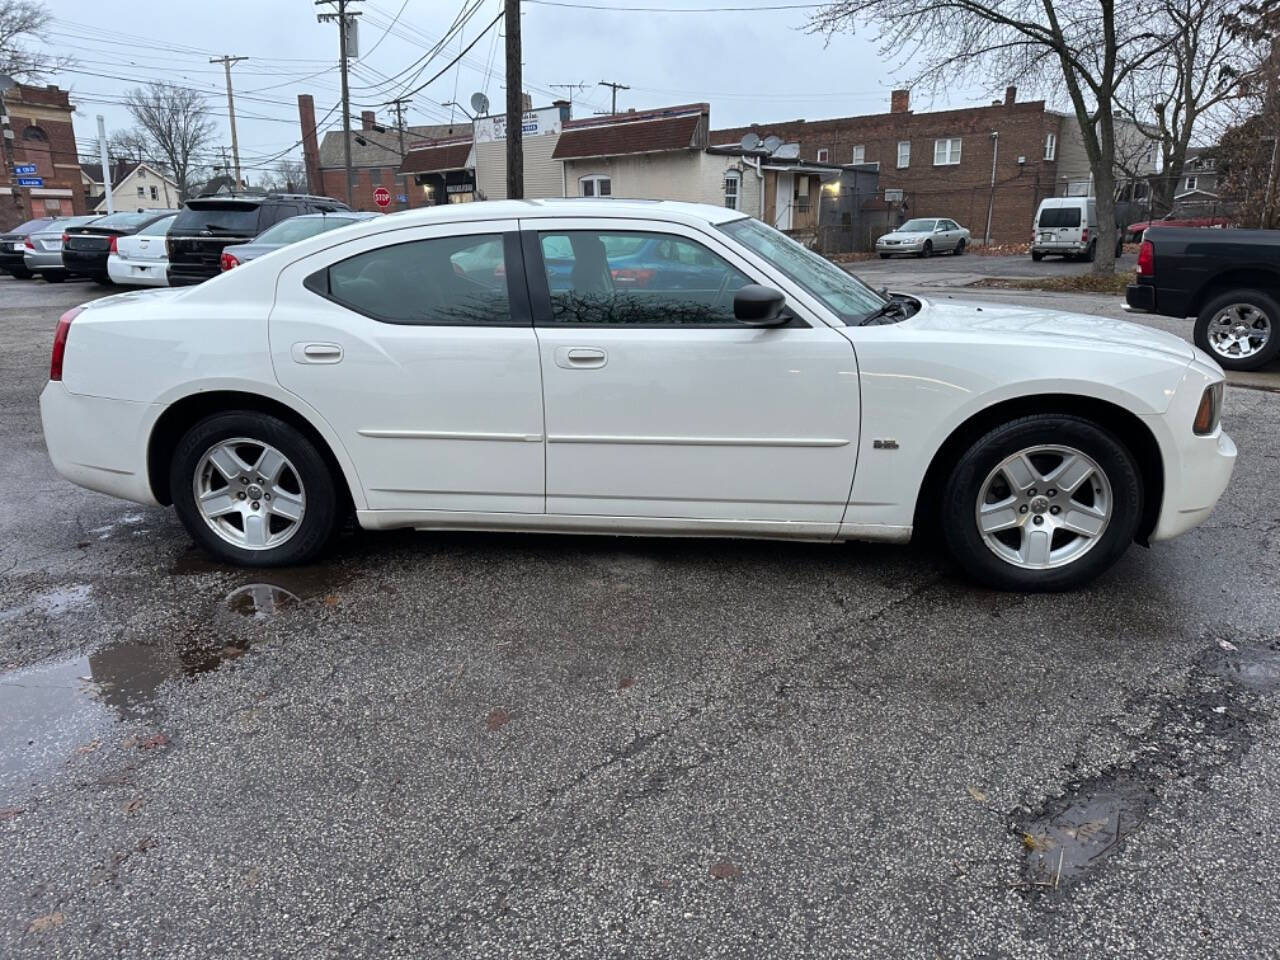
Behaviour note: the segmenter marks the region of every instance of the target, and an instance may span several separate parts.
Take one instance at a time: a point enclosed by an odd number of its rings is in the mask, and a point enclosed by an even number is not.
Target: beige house
[[[568,102],[525,112],[522,119],[522,146],[524,165],[524,197],[531,199],[562,197],[563,193],[560,166],[553,158],[568,116]],[[476,117],[473,126],[475,185],[477,199],[506,199],[506,118],[502,115]]]
[[[176,209],[181,206],[177,183],[150,164],[116,160],[112,172],[112,194],[113,208],[117,211]],[[101,164],[81,164],[81,176],[87,199],[87,207],[91,212],[102,213],[107,211],[105,183]]]

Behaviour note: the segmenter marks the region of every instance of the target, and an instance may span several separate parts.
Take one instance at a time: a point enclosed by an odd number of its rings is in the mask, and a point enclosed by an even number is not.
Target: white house
[[[176,182],[146,162],[115,161],[112,172],[112,197],[114,209],[118,211],[165,209],[175,209],[180,206],[179,191]],[[89,209],[96,213],[105,213],[107,209],[102,164],[81,164],[82,180],[85,186]]]

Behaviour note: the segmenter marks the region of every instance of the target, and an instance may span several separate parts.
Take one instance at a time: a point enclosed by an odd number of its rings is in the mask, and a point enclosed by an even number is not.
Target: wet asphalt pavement
[[[209,564],[190,544],[171,511],[132,506],[70,486],[46,462],[36,406],[57,314],[95,289],[10,281],[0,278],[0,856],[0,957],[41,957],[1257,957],[1274,955],[1280,933],[1280,545],[1280,394],[1229,389],[1224,419],[1242,451],[1233,484],[1208,524],[1179,540],[1131,552],[1092,588],[1067,596],[1005,595],[973,588],[925,549],[486,535],[352,534],[324,567],[254,574]]]

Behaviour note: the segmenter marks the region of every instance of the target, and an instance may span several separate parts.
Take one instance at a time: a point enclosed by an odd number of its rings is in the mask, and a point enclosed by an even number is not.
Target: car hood
[[[928,233],[896,232],[891,232],[880,237],[881,241],[890,239],[900,241],[904,240],[917,241],[922,241],[929,238],[932,234]]]
[[[922,309],[906,322],[916,329],[989,336],[992,342],[1015,340],[1074,346],[1092,344],[1157,354],[1188,363],[1196,356],[1191,345],[1175,335],[1126,321],[1050,310],[1014,307],[988,303],[941,303],[924,300]]]

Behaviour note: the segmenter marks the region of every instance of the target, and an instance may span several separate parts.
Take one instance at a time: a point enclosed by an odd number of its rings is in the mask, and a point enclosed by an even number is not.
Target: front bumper
[[[921,252],[923,248],[923,244],[885,244],[878,241],[876,245],[876,252],[881,253],[887,253],[916,254]]]
[[[157,405],[73,394],[59,381],[49,381],[40,396],[41,417],[46,446],[53,465],[60,475],[79,486],[138,503],[159,505],[152,493],[147,474],[147,442],[158,411]]]

